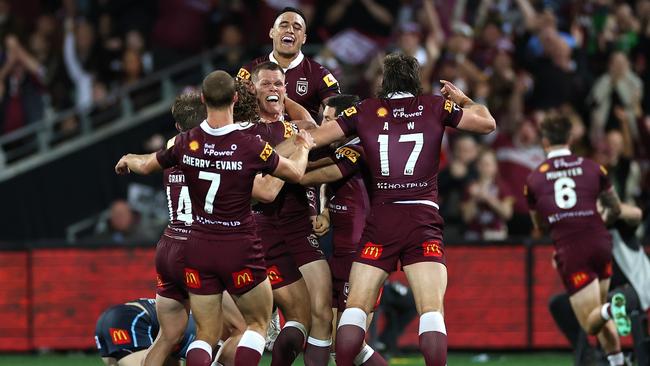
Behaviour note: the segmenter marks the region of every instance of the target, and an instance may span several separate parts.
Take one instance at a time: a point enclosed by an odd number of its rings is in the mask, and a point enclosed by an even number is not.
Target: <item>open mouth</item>
[[[290,47],[291,46],[293,46],[295,42],[295,40],[293,37],[289,36],[283,36],[281,40],[282,44],[283,44]]]
[[[267,102],[276,103],[279,101],[279,96],[275,95],[270,95],[266,97],[266,100]]]

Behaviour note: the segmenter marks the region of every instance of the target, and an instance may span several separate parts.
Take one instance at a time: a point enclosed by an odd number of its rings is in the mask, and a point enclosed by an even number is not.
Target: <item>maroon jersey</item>
[[[299,218],[308,219],[310,203],[306,190],[302,185],[297,184],[285,183],[283,187],[274,201],[270,203],[259,203],[254,206],[253,209],[257,215],[256,220],[258,224],[264,224],[269,219],[271,223],[278,224],[280,219],[284,222],[289,222]],[[297,128],[293,123],[277,121],[270,123],[256,123],[250,128],[246,130],[246,133],[253,134],[275,146],[297,133]]]
[[[173,146],[157,153],[157,159],[163,168],[169,168],[177,165],[184,173],[189,189],[193,215],[192,235],[211,238],[215,233],[221,237],[230,236],[249,235],[255,231],[250,205],[251,194],[255,175],[259,172],[270,173],[276,169],[280,158],[270,145],[255,136],[244,132],[249,127],[239,124],[234,124],[215,129],[210,127],[205,120],[201,125],[176,137]]]
[[[165,230],[165,234],[169,236],[186,238],[190,232],[190,228],[193,220],[192,215],[192,206],[188,188],[183,171],[178,167],[173,167],[164,170],[163,181],[166,193],[170,219],[168,226]]]
[[[588,159],[573,155],[568,149],[552,151],[543,163],[528,176],[527,184],[524,190],[531,210],[535,210],[549,225],[552,238],[556,245],[570,244],[576,240],[598,243],[604,238],[611,238],[596,208],[596,204],[600,193],[610,188],[611,184],[603,167]]]
[[[318,116],[321,104],[326,99],[332,96],[341,93],[338,82],[328,70],[318,63],[300,53],[297,58],[293,61],[285,71],[286,85],[287,95],[293,100],[308,110],[315,121],[319,121]],[[253,69],[259,64],[270,61],[276,63],[278,63],[272,53],[266,56],[260,57],[254,60],[240,69],[237,75],[238,78],[249,80]]]
[[[369,210],[369,200],[361,169],[363,162],[363,150],[358,144],[360,140],[356,139],[349,143],[336,149],[331,156],[343,176],[342,180],[327,184],[328,206],[333,232],[334,255],[338,256],[356,252],[365,224],[366,217]]]
[[[372,180],[372,185],[369,189],[373,203],[419,203],[437,207],[437,177],[442,139],[446,126],[456,127],[462,115],[462,109],[450,101],[438,96],[414,96],[408,93],[396,93],[390,98],[370,98],[344,111],[337,121],[346,135],[358,134],[366,157],[366,161]]]

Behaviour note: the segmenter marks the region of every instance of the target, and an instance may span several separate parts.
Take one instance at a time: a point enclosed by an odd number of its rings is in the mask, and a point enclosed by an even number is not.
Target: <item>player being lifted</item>
[[[390,272],[394,271],[399,260],[414,294],[417,310],[420,315],[419,346],[428,366],[442,366],[446,364],[447,338],[443,315],[443,299],[447,283],[444,248],[442,239],[443,221],[438,212],[437,197],[437,174],[442,137],[447,126],[478,133],[489,133],[495,129],[495,121],[486,107],[475,103],[451,83],[443,81],[442,93],[446,97],[421,95],[418,63],[415,58],[400,54],[391,54],[384,58],[384,74],[379,98],[368,99],[346,110],[336,123],[326,124],[313,133],[317,146],[323,146],[346,135],[358,134],[372,178],[370,213],[362,236],[360,251],[350,273],[350,293],[337,331],[336,351],[337,365],[351,365],[361,348],[365,335],[367,314],[372,310],[380,288]]]
[[[299,9],[288,7],[279,12],[269,33],[273,43],[273,50],[269,55],[258,58],[241,68],[238,73],[238,78],[250,80],[253,69],[259,64],[270,61],[281,66],[285,73],[286,91],[289,97],[307,109],[313,118],[317,120],[320,107],[326,99],[339,93],[339,84],[330,71],[304,55],[301,50],[306,41],[306,28],[305,17]],[[298,244],[292,246],[292,254],[300,256],[297,263],[309,290],[311,311],[312,315],[310,332],[305,351],[305,362],[307,366],[315,365],[319,366],[326,365],[329,359],[332,315],[330,302],[331,294],[330,272],[324,257],[319,254],[318,241],[312,236],[311,242],[314,246],[307,244],[302,247]],[[317,211],[315,207],[311,213],[312,220],[316,219]],[[310,194],[317,198],[315,190],[311,189]],[[314,206],[318,206],[314,201]]]
[[[257,172],[267,173],[295,182],[303,176],[309,150],[313,144],[308,133],[302,131],[296,142],[299,146],[289,159],[279,156],[268,143],[243,132],[246,126],[233,123],[233,106],[237,99],[234,80],[224,71],[216,71],[209,74],[202,83],[202,98],[207,108],[207,119],[197,127],[176,137],[173,146],[154,154],[124,156],[115,167],[117,173],[124,174],[132,171],[138,174],[147,174],[177,165],[183,170],[188,184],[194,218],[192,229],[185,251],[185,273],[191,309],[197,325],[197,338],[189,347],[187,354],[187,366],[211,365],[213,357],[213,351],[221,333],[221,294],[226,288],[233,297],[247,324],[247,329],[240,341],[235,356],[235,365],[257,365],[264,349],[266,331],[272,308],[272,293],[259,240],[254,233],[255,226],[250,207],[251,192]]]
[[[608,220],[614,221],[621,212],[620,201],[608,178],[605,168],[588,159],[573,155],[569,149],[572,124],[566,117],[549,117],[542,124],[542,141],[548,159],[529,175],[525,190],[535,228],[549,228],[556,250],[555,258],[557,268],[570,299],[570,303],[581,326],[589,335],[597,335],[601,345],[608,356],[609,363],[614,366],[625,365],[616,328],[624,335],[630,332],[630,322],[625,310],[625,297],[620,294],[614,295],[611,305],[606,302],[612,270],[612,242],[611,237],[596,207],[599,200],[608,212]],[[608,321],[614,319],[615,323]]]

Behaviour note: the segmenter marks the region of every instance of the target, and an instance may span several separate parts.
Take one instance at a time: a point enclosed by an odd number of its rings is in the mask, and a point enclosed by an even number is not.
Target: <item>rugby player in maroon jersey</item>
[[[268,143],[243,132],[247,127],[233,123],[233,106],[237,99],[234,80],[224,71],[215,71],[205,78],[202,85],[202,98],[207,107],[209,117],[199,126],[176,137],[173,146],[154,154],[142,155],[129,154],[120,159],[115,168],[118,174],[130,173],[147,174],[177,165],[183,170],[189,189],[194,219],[190,236],[185,249],[185,283],[189,293],[190,306],[197,323],[197,339],[190,345],[187,355],[187,366],[208,365],[212,364],[212,353],[221,332],[221,294],[226,288],[233,297],[248,326],[239,344],[235,357],[235,365],[257,365],[264,349],[266,331],[272,307],[272,295],[259,240],[254,233],[255,226],[250,207],[251,192],[257,172],[267,173],[296,182],[304,175],[308,151],[313,143],[308,133],[301,132],[296,142],[299,146],[289,159],[279,156]]]
[[[486,107],[475,103],[451,83],[443,80],[442,96],[421,96],[418,62],[414,57],[392,53],[384,58],[384,73],[379,98],[370,98],[346,110],[336,123],[324,125],[312,133],[318,147],[323,146],[348,135],[358,134],[372,179],[370,213],[362,236],[360,251],[350,273],[350,293],[337,332],[336,353],[338,365],[352,365],[362,346],[365,335],[367,314],[372,310],[380,288],[390,272],[394,271],[399,260],[414,294],[417,310],[420,315],[419,347],[428,366],[442,366],[446,365],[447,337],[442,312],[443,299],[447,283],[444,248],[442,239],[443,221],[437,210],[437,177],[440,149],[445,127],[452,127],[471,132],[488,133],[495,129],[495,121]]]
[[[363,151],[356,138],[332,150],[331,159],[332,164],[323,166],[305,173],[301,181],[302,185],[318,185],[327,183],[327,208],[323,213],[331,223],[333,251],[333,255],[328,261],[332,274],[333,295],[332,302],[333,309],[337,316],[336,327],[345,308],[349,289],[349,276],[351,267],[358,251],[359,244],[369,209],[369,200],[364,180]],[[326,103],[326,107],[323,112],[323,123],[335,123],[336,118],[359,101],[358,97],[353,95],[339,95],[330,98]],[[362,349],[355,359],[355,364],[369,366],[387,365],[386,361],[368,345],[364,344]],[[370,313],[367,320],[369,326],[372,317]],[[378,305],[380,294],[375,304]]]
[[[529,175],[524,191],[528,200],[534,227],[549,229],[556,250],[555,261],[575,314],[582,328],[590,335],[596,335],[603,349],[608,355],[609,364],[614,366],[625,365],[617,331],[625,336],[630,330],[630,321],[625,310],[625,297],[621,294],[614,295],[611,303],[606,303],[612,269],[612,239],[597,209],[598,200],[608,213],[608,221],[614,221],[621,212],[620,201],[608,177],[605,168],[588,159],[574,155],[569,151],[571,124],[567,117],[548,117],[542,124],[542,142],[548,158]]]
[[[270,54],[256,59],[239,70],[237,77],[241,79],[251,80],[251,71],[259,64],[270,61],[281,66],[286,74],[286,87],[287,95],[294,101],[306,108],[316,121],[321,106],[327,98],[340,93],[338,82],[329,70],[304,55],[301,49],[306,40],[306,26],[305,17],[299,9],[288,7],[280,11],[269,33],[273,43],[273,49]],[[316,365],[326,365],[328,361],[331,342],[331,330],[332,314],[329,301],[331,293],[331,286],[323,286],[320,282],[322,278],[329,278],[329,270],[324,259],[314,260],[308,257],[309,262],[297,261],[309,290],[311,311],[312,315],[310,332],[305,353],[305,362],[307,366]],[[311,188],[309,193],[313,200],[310,215],[313,220],[317,219],[317,191]],[[319,245],[316,237],[312,236],[312,244]],[[313,226],[318,224],[314,221]]]

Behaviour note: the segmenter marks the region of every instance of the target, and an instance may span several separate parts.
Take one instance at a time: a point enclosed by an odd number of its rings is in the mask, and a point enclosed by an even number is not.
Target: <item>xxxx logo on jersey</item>
[[[265,146],[260,154],[260,157],[264,162],[265,160],[266,162],[273,152],[273,149],[269,143],[267,142],[265,145]]]
[[[284,127],[284,136],[282,136],[286,139],[294,135],[296,131],[295,132],[295,128],[293,124],[288,122],[282,122]]]
[[[237,77],[241,79],[248,80],[250,79],[251,75],[249,71],[243,68],[240,68],[237,74]]]
[[[354,107],[347,108],[343,113],[348,117],[349,117],[357,113],[357,111],[356,107],[352,106]]]

